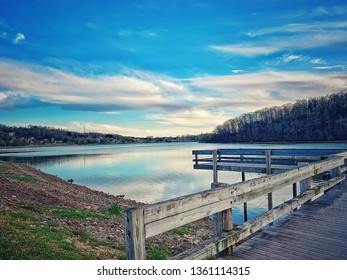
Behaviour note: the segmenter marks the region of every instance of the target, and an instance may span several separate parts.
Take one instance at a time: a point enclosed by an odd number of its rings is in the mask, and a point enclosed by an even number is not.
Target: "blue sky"
[[[230,118],[259,109],[346,90],[347,86],[347,4],[343,1],[298,0],[284,1],[266,0],[225,1],[211,0],[170,1],[158,0],[95,1],[89,0],[0,0],[0,123],[9,125],[22,126],[30,124],[55,126],[77,131],[95,131],[116,133],[134,136],[170,136],[210,132],[218,125]]]

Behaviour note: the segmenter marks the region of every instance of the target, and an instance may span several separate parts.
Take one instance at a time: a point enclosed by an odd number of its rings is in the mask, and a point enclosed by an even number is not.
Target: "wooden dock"
[[[347,152],[343,150],[323,149],[217,149],[215,150],[193,151],[194,169],[213,170],[211,189],[165,201],[125,210],[125,234],[127,259],[146,259],[145,241],[148,238],[206,217],[212,217],[214,225],[214,238],[174,257],[173,259],[205,259],[213,257],[235,259],[347,259],[347,223],[345,217],[347,194],[347,185],[344,174],[347,170]],[[247,214],[247,202],[265,195],[268,199],[268,211],[248,221]],[[242,182],[233,184],[218,182],[218,171],[233,171],[242,172]],[[292,185],[293,197],[279,205],[273,205],[273,193],[278,190]],[[244,205],[244,223],[234,228],[232,220],[232,211],[235,206],[240,204]],[[267,175],[245,181],[245,172],[259,172]],[[322,178],[319,184],[313,184],[313,179]]]
[[[347,260],[347,221],[346,217],[347,209],[347,182],[345,181],[334,188],[310,204],[303,205],[300,210],[289,215],[269,228],[265,229],[254,237],[233,248],[232,255],[223,257],[226,259],[268,260],[272,259],[279,260],[284,259],[293,260],[297,259],[302,260],[310,259],[321,260],[334,260],[338,259]]]

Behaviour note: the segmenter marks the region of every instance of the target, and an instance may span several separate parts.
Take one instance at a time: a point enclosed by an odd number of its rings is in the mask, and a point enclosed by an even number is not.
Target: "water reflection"
[[[246,144],[222,145],[189,143],[171,143],[169,144],[109,145],[35,148],[7,149],[5,154],[0,154],[0,159],[25,163],[50,174],[56,175],[66,180],[72,179],[77,183],[97,190],[116,195],[124,194],[128,198],[143,202],[150,203],[164,200],[209,189],[212,181],[212,171],[193,170],[192,150],[197,149],[230,148],[271,148],[275,145],[252,145]],[[249,219],[267,210],[267,196],[248,202],[248,211]],[[273,193],[273,205],[276,206],[292,197],[292,185]],[[323,144],[280,145],[276,148],[300,147],[315,148],[347,148],[347,143],[339,143],[331,145]],[[220,182],[233,183],[241,182],[241,174],[236,172],[219,172],[219,178]],[[243,205],[238,205],[233,212],[234,221],[238,223],[243,222]],[[261,176],[259,174],[247,173],[246,180]]]

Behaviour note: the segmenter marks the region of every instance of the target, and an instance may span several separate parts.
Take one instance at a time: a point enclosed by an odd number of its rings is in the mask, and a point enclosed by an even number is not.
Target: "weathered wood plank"
[[[143,218],[144,212],[143,208],[130,208],[125,210],[125,216],[124,220],[125,226],[126,253],[126,258],[129,260],[142,260],[146,259],[145,240],[145,233],[144,220]]]
[[[299,257],[309,257],[315,259],[323,259],[328,256],[334,258],[341,258],[343,255],[341,247],[326,244],[322,234],[318,235],[319,236],[302,235],[300,239],[292,237],[299,235],[293,233],[285,235],[277,234],[277,230],[279,227],[277,226],[274,230],[277,235],[272,235],[270,230],[264,232],[258,236],[254,238],[253,244],[255,244],[254,249],[260,249],[266,252],[273,250],[275,254],[287,256],[288,258]],[[246,251],[242,244],[236,249],[235,253],[242,251]],[[287,232],[292,232],[289,228]],[[343,254],[346,256],[346,253]]]

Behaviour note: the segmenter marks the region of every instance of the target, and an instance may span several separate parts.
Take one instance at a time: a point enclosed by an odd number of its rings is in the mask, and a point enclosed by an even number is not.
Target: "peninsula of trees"
[[[285,104],[285,105],[262,109],[252,113],[247,113],[233,119],[228,120],[214,130],[212,134],[204,138],[208,142],[222,142],[226,143],[237,142],[305,142],[332,141],[347,140],[347,91],[321,97],[317,97],[306,100],[299,100],[293,104]]]

